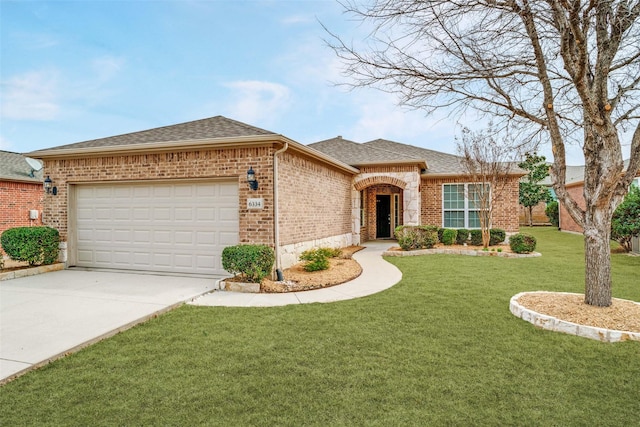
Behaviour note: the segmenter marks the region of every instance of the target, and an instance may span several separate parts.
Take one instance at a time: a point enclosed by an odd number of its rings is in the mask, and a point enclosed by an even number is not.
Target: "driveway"
[[[194,298],[212,290],[216,279],[191,277],[96,271],[63,270],[54,272],[0,282],[0,382],[26,369],[44,364],[61,355],[84,346],[141,322],[157,313],[165,311],[176,305]]]

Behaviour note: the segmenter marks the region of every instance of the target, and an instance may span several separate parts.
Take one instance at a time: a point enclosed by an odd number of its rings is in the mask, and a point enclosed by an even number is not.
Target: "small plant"
[[[328,262],[329,255],[328,248],[317,248],[305,251],[300,255],[300,259],[305,262],[304,267],[305,271],[311,272],[325,270],[329,268],[329,260]]]
[[[529,253],[534,251],[536,247],[537,242],[535,237],[531,235],[523,233],[519,233],[514,235],[509,238],[509,244],[512,251],[516,253]]]
[[[490,229],[490,238],[489,245],[491,246],[496,245],[504,241],[506,237],[506,233],[505,230],[497,228],[492,228],[494,229]]]
[[[255,283],[260,283],[267,275],[271,273],[275,259],[274,251],[271,247],[264,245],[237,245],[224,248],[222,254],[222,265],[225,270],[232,274],[241,274],[248,282]]]
[[[487,248],[483,248],[482,251],[487,252],[490,250]]]
[[[468,242],[469,236],[469,230],[465,229],[459,229],[457,230],[456,243],[459,245],[463,245]]]
[[[497,251],[497,252],[501,253],[502,252],[502,248],[498,248]]]
[[[4,251],[11,259],[19,261],[27,261],[29,265],[52,264],[57,260],[58,256],[60,238],[57,230],[49,227],[41,226],[35,227],[18,227],[5,230],[0,237],[1,244]]]
[[[455,229],[445,229],[443,232],[442,239],[442,243],[445,245],[452,245],[456,242],[457,230]]]
[[[430,226],[400,226],[396,228],[394,233],[400,247],[405,251],[425,248],[432,248],[438,241],[438,228],[435,226]]]
[[[476,246],[480,246],[483,244],[482,239],[482,231],[479,229],[473,229],[475,230],[470,230],[470,241],[471,245]]]

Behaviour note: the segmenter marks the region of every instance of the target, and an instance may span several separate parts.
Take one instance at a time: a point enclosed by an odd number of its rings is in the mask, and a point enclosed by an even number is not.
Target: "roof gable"
[[[256,136],[277,135],[272,132],[221,116],[220,116],[146,130],[125,134],[64,145],[38,151],[38,153],[45,153],[52,150],[69,149],[120,147],[132,145],[187,141]]]
[[[384,163],[404,163],[408,162],[419,163],[423,163],[425,159],[413,156],[409,156],[403,153],[397,153],[366,146],[365,144],[357,143],[338,136],[338,137],[310,144],[307,146],[331,156],[345,163],[355,166]]]

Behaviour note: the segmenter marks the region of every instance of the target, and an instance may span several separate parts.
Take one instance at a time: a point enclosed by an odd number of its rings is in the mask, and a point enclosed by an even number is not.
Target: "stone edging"
[[[635,341],[640,341],[640,333],[636,332],[615,330],[577,324],[559,319],[555,317],[539,313],[526,308],[519,304],[517,300],[522,296],[527,294],[546,293],[552,293],[576,295],[580,294],[561,292],[557,292],[536,291],[534,292],[523,292],[516,295],[511,298],[509,307],[512,314],[540,328],[544,329],[578,336],[605,342],[617,342],[630,340]]]
[[[528,253],[524,254],[520,254],[509,252],[485,251],[472,249],[455,249],[437,248],[435,249],[424,249],[408,251],[399,250],[395,251],[387,251],[383,252],[382,256],[394,256],[398,257],[423,255],[442,254],[462,255],[473,256],[494,256],[508,258],[524,258],[539,257],[542,255],[537,252]]]
[[[5,272],[0,272],[0,281],[9,280],[22,277],[26,277],[43,273],[62,270],[64,269],[64,263],[56,263],[48,265],[44,265]]]

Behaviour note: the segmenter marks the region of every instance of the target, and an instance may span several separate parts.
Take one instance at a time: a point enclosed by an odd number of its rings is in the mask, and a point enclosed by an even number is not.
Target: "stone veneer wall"
[[[568,231],[583,234],[583,228],[576,223],[570,215],[563,203],[559,203],[559,228],[563,231]],[[583,210],[585,208],[586,204],[583,194],[584,189],[583,185],[574,185],[566,188],[567,192],[577,203]]]
[[[442,177],[438,178],[422,178],[422,201],[421,224],[442,226],[443,222],[442,203],[443,184],[448,183],[468,183],[470,179],[463,177]],[[513,177],[500,194],[494,207],[494,216],[492,219],[492,228],[503,228],[507,233],[515,233],[519,231],[519,226],[518,177]]]
[[[123,182],[130,181],[228,178],[239,181],[239,242],[261,244],[274,246],[273,231],[273,146],[257,147],[216,149],[195,151],[103,156],[73,159],[45,160],[44,169],[58,189],[58,196],[46,195],[44,203],[43,224],[59,229],[62,242],[68,239],[68,206],[69,186],[75,183]],[[246,182],[246,173],[249,167],[253,168],[259,181],[259,190],[250,191]],[[246,204],[247,198],[264,198],[264,210],[248,210]]]
[[[0,234],[10,228],[28,226],[37,226],[42,225],[42,215],[44,195],[43,183],[37,182],[30,183],[24,182],[4,181],[0,181]],[[31,220],[29,214],[31,210],[38,210],[38,219]],[[3,253],[2,249],[0,246],[0,257]]]
[[[403,189],[402,196],[403,205],[402,207],[403,217],[401,223],[405,225],[420,225],[421,199],[419,196],[420,188],[420,171],[418,165],[400,165],[396,166],[368,166],[360,168],[361,172],[357,177],[355,181],[355,185],[356,189],[362,189],[375,184],[393,184]],[[386,180],[383,178],[391,178],[391,180]],[[374,207],[375,205],[375,196],[374,198]],[[395,184],[392,180],[396,180]]]
[[[298,261],[298,256],[305,250],[320,246],[343,247],[353,244],[354,224],[352,218],[352,174],[345,172],[313,159],[286,151],[278,155],[278,176],[280,249],[282,268],[286,268]]]

